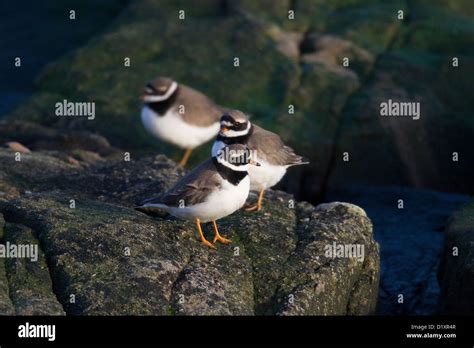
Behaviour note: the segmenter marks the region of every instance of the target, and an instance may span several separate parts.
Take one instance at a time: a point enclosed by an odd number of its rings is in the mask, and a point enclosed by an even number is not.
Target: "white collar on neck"
[[[217,162],[226,167],[234,171],[243,172],[249,171],[248,170],[248,164],[242,165],[237,166],[218,157],[217,158]]]

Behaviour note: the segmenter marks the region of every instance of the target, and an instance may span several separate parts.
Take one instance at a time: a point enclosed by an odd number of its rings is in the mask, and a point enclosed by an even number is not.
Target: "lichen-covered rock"
[[[5,221],[2,214],[0,214],[0,241],[3,242],[4,236],[4,231]]]
[[[441,288],[441,312],[445,314],[460,314],[471,315],[474,311],[474,204],[472,202],[452,216],[450,224],[447,229],[446,234],[445,247],[443,252],[442,259],[438,274],[438,278]]]
[[[75,151],[82,152],[86,151],[95,153],[101,157],[105,157],[113,155],[116,151],[104,137],[97,134],[85,131],[63,130],[55,129],[31,122],[9,120],[11,121],[0,121],[0,144],[7,144],[11,142],[17,142],[21,145],[26,147],[30,150],[45,150],[67,152],[75,153]],[[11,150],[15,152],[15,150],[8,146]]]
[[[51,180],[61,177],[61,174],[67,175],[75,170],[75,167],[66,161],[58,158],[51,154],[43,153],[18,154],[9,149],[0,149],[0,201],[6,199],[10,199],[37,187],[51,187]]]
[[[52,284],[49,272],[44,255],[39,246],[33,231],[29,228],[25,226],[17,224],[8,223],[5,227],[6,231],[4,242],[24,250],[33,247],[37,251],[28,253],[27,257],[11,257],[6,259],[5,263],[9,289],[10,297],[17,315],[64,315],[63,306],[59,303],[52,289]]]
[[[55,295],[67,314],[80,315],[138,315],[291,315],[295,314],[312,315],[344,314],[357,315],[373,313],[376,305],[379,270],[379,250],[372,237],[372,225],[363,211],[351,205],[337,203],[332,206],[315,208],[307,203],[296,203],[291,195],[276,191],[267,191],[263,210],[258,213],[238,212],[218,222],[222,234],[234,240],[231,245],[219,245],[217,250],[209,250],[197,240],[194,224],[168,217],[149,216],[134,209],[136,203],[146,197],[161,193],[184,173],[163,155],[131,162],[111,160],[86,167],[71,168],[58,163],[51,153],[31,152],[18,166],[33,167],[37,165],[44,167],[45,179],[34,169],[24,172],[25,177],[16,182],[22,188],[17,196],[0,200],[0,211],[9,225],[7,236],[19,231],[37,237],[47,261]],[[21,292],[12,298],[16,309],[39,279],[47,276],[43,269],[30,269],[16,274],[10,260],[7,269],[8,280],[16,281],[8,285]],[[359,261],[353,257],[333,257],[325,254],[325,248],[333,243],[344,245],[359,244],[364,246],[364,258]],[[0,170],[9,181],[20,171],[4,161],[0,163]],[[54,300],[45,285],[37,290],[37,296],[47,296],[41,303]],[[24,312],[38,313],[42,311],[31,302],[24,302]],[[207,223],[203,232],[211,239],[213,229]],[[38,177],[30,181],[26,177],[28,172]]]
[[[9,296],[9,291],[7,278],[5,268],[5,264],[4,259],[0,259],[0,315],[8,315],[15,314],[15,310],[12,303],[11,299]],[[4,231],[5,221],[2,214],[0,212],[0,245],[3,245],[4,241]]]
[[[286,278],[280,285],[275,297],[278,305],[277,313],[284,315],[304,315],[315,313],[327,315],[364,315],[374,313],[376,304],[373,298],[378,294],[379,272],[378,244],[372,240],[372,226],[364,211],[360,208],[346,203],[336,203],[321,205],[312,211],[299,228],[299,238],[296,250],[287,261],[285,268]],[[360,259],[330,257],[326,254],[328,246],[333,247],[335,242],[338,246],[357,245],[363,246],[363,254]]]

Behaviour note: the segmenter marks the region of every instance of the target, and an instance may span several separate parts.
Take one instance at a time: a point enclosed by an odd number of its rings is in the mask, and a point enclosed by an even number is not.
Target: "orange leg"
[[[189,159],[192,152],[192,149],[187,149],[182,158],[179,164],[179,166],[184,167],[187,163]]]
[[[231,240],[224,238],[220,235],[218,230],[217,225],[215,220],[212,220],[215,232],[215,236],[213,240],[214,244],[217,240],[218,241],[224,244],[228,244],[232,242]]]
[[[201,228],[200,221],[201,220],[197,219],[195,221],[197,227],[201,242],[205,245],[213,249],[216,249],[216,247],[208,241],[206,240],[204,236]]]
[[[248,211],[259,211],[261,210],[261,206],[263,198],[264,190],[265,189],[261,188],[260,191],[257,203],[256,205],[249,207],[244,210]]]

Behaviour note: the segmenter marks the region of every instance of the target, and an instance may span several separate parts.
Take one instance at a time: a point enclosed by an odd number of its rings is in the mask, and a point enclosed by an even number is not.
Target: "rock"
[[[26,147],[20,143],[16,142],[8,142],[7,141],[6,146],[13,151],[21,153],[30,153],[31,151]]]
[[[267,30],[268,35],[272,37],[275,41],[277,50],[282,54],[293,60],[297,61],[300,57],[300,46],[303,39],[303,34],[299,32],[293,32],[285,31],[281,30],[278,26],[274,25],[269,27]]]
[[[379,246],[372,238],[372,225],[364,211],[358,207],[348,204],[336,202],[330,205],[320,205],[310,213],[310,221],[299,226],[298,240],[295,252],[290,255],[285,266],[285,276],[275,295],[277,304],[277,314],[282,315],[366,315],[375,313],[379,279]],[[361,260],[332,258],[325,255],[327,247],[335,243],[340,246],[363,244],[365,257]]]
[[[373,54],[377,54],[385,50],[393,37],[401,26],[401,21],[396,20],[396,12],[399,8],[399,5],[395,6],[393,2],[375,3],[370,0],[356,0],[351,2],[343,1],[319,2],[316,3],[312,0],[299,0],[294,3],[297,21],[307,23],[300,28],[305,28],[304,32],[331,33],[350,41],[368,50]]]
[[[15,314],[15,310],[9,295],[9,291],[7,278],[5,268],[5,263],[3,259],[0,259],[0,315],[11,315]],[[5,222],[2,214],[0,212],[0,245],[3,245],[4,241],[4,228]]]
[[[303,51],[302,62],[310,64],[318,63],[348,79],[354,79],[359,84],[357,71],[359,70],[362,75],[367,74],[374,62],[374,56],[366,50],[349,41],[334,35],[323,35],[315,33],[309,33],[306,36],[301,49]],[[343,58],[347,58],[347,68],[343,64]]]
[[[0,200],[0,211],[7,222],[7,236],[19,234],[37,237],[45,256],[55,295],[67,314],[78,315],[273,315],[316,315],[339,314],[363,315],[375,312],[379,272],[379,247],[372,237],[372,225],[363,211],[351,205],[335,203],[328,208],[315,208],[310,203],[297,202],[287,193],[269,190],[266,195],[264,209],[258,213],[238,212],[218,222],[221,233],[234,241],[230,246],[219,245],[216,251],[204,247],[197,239],[194,224],[172,218],[149,216],[135,210],[134,206],[145,197],[162,192],[176,181],[183,172],[163,155],[131,162],[110,160],[82,168],[72,168],[46,153],[34,152],[21,163],[31,169],[23,172],[24,177],[17,181],[10,179],[20,172],[5,161],[0,162],[0,170],[6,178],[30,193]],[[38,305],[24,301],[30,285],[47,275],[36,268],[15,273],[11,264],[7,268],[8,280],[30,278],[23,289],[18,281],[8,286],[22,290],[17,297],[12,297],[16,309],[36,313],[42,310],[41,304],[54,300],[51,296],[41,297],[48,281],[38,291]],[[334,258],[325,256],[325,247],[335,242],[342,244],[364,244],[365,256],[363,262],[352,258]],[[212,226],[205,224],[204,233],[211,239]],[[33,168],[36,164],[43,169],[44,178]],[[27,173],[37,177],[28,181]],[[60,307],[56,306],[57,314],[61,314]]]
[[[329,203],[326,203],[320,204],[316,207],[316,211],[331,211],[335,209],[340,206],[344,206],[346,210],[358,215],[367,217],[367,215],[363,209],[353,204],[342,202],[333,202]]]
[[[54,129],[30,122],[14,121],[0,121],[0,141],[18,147],[18,144],[24,147],[25,145],[32,150],[45,150],[66,152],[71,151],[84,151],[93,152],[103,156],[107,156],[113,154],[116,150],[109,144],[108,140],[101,136],[90,132],[81,131],[61,130]],[[16,152],[29,153],[23,149],[17,149]]]
[[[5,264],[2,260],[0,263],[0,315],[15,315],[15,309],[9,295],[8,283],[5,270]]]
[[[377,313],[381,315],[434,315],[439,313],[440,287],[436,278],[436,274],[443,248],[444,231],[449,215],[457,210],[469,201],[470,197],[466,195],[451,194],[404,187],[382,187],[353,186],[338,190],[328,191],[327,200],[344,200],[358,205],[369,215],[374,226],[374,238],[381,246],[381,272],[380,287]],[[398,303],[399,295],[403,295],[403,303]],[[402,199],[403,209],[398,208]],[[402,220],[403,228],[399,227]]]
[[[275,22],[281,25],[289,26],[291,22],[288,19],[288,11],[292,9],[290,0],[281,0],[277,1],[267,0],[256,1],[248,0],[225,0],[227,11],[230,14],[245,16],[257,21],[266,22]]]
[[[446,232],[446,237],[442,259],[438,274],[438,278],[441,288],[441,314],[471,315],[474,311],[474,204],[471,202],[451,217],[451,220]]]
[[[467,154],[463,149],[472,148],[473,124],[467,121],[466,116],[472,113],[474,106],[473,99],[467,95],[474,75],[472,54],[473,40],[472,32],[473,28],[472,13],[467,2],[449,1],[435,4],[427,0],[407,7],[409,19],[394,34],[387,52],[381,52],[366,83],[348,100],[342,116],[340,133],[335,141],[334,162],[327,185],[332,188],[342,187],[347,181],[361,185],[411,186],[442,191],[473,194],[474,188],[469,172],[474,165],[474,157]],[[399,102],[420,102],[420,119],[414,120],[410,117],[381,117],[380,104],[390,99]],[[436,24],[442,16],[445,23],[452,22],[456,30],[450,26],[440,27]],[[461,60],[466,65],[453,67],[453,56]],[[367,171],[368,163],[385,163]],[[343,152],[350,153],[350,161],[343,161]],[[460,16],[460,12],[469,13],[468,17]],[[464,53],[462,47],[471,47]]]
[[[17,315],[65,315],[62,306],[58,301],[52,289],[52,284],[46,260],[31,229],[23,225],[7,223],[6,228],[6,233],[4,241],[17,246],[35,245],[38,249],[38,253],[34,259],[22,258],[9,258],[5,260],[6,273],[8,281],[10,297]]]
[[[45,188],[51,185],[51,180],[62,175],[67,175],[73,172],[75,167],[65,161],[54,157],[50,154],[35,152],[28,154],[23,154],[17,161],[16,154],[9,150],[0,148],[0,201],[3,199],[10,199],[19,195],[23,192],[28,191],[37,187],[41,187]]]
[[[343,185],[345,181],[360,182],[366,185],[412,185],[418,187],[441,187],[434,186],[439,177],[435,158],[436,154],[431,150],[431,143],[429,134],[435,134],[435,130],[430,131],[430,127],[438,127],[438,123],[432,121],[437,112],[442,113],[443,107],[432,94],[423,87],[424,92],[411,92],[395,79],[395,70],[412,71],[412,76],[423,76],[422,67],[416,67],[407,62],[401,63],[399,58],[392,55],[383,55],[379,59],[372,78],[370,82],[352,98],[346,112],[346,121],[343,125],[337,147],[337,157],[329,185],[335,187]],[[409,117],[381,117],[380,112],[380,104],[389,100],[419,102],[422,114],[419,120],[414,120]],[[383,174],[376,169],[367,173],[366,166],[367,161],[373,163],[384,162]],[[350,153],[350,160],[344,162],[342,152]],[[419,85],[425,79],[418,77]],[[379,151],[370,151],[376,145]]]
[[[2,214],[0,214],[0,241],[4,242],[3,241],[4,237],[4,231],[5,221]]]

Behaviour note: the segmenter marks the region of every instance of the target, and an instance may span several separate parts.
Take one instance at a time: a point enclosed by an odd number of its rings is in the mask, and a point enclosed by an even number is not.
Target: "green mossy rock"
[[[52,303],[49,314],[62,314],[55,300],[56,296],[66,313],[74,315],[290,315],[372,314],[375,310],[380,267],[378,244],[373,240],[370,220],[360,208],[347,204],[339,203],[315,208],[308,203],[298,202],[289,194],[268,190],[263,210],[257,213],[238,212],[218,222],[222,234],[234,241],[231,245],[218,245],[218,250],[210,250],[197,241],[194,224],[167,217],[149,216],[134,209],[138,202],[169,188],[184,172],[163,155],[128,162],[116,159],[107,159],[93,164],[72,166],[62,162],[51,152],[33,151],[15,165],[6,161],[13,151],[0,148],[0,172],[10,185],[17,185],[15,197],[0,198],[0,211],[7,222],[7,240],[38,240],[47,261],[33,267],[9,259],[6,271],[8,281],[0,279],[0,285],[17,291],[12,298],[17,313],[44,313],[44,303]],[[334,242],[345,244],[364,244],[365,257],[362,262],[346,258],[325,257],[325,246]],[[9,311],[7,291],[0,287],[0,298],[6,305],[1,307],[3,314]],[[212,240],[212,226],[205,224],[203,233]],[[50,292],[49,273],[55,297]]]
[[[64,315],[63,307],[58,301],[53,291],[48,267],[44,255],[32,230],[26,226],[17,224],[7,223],[6,228],[5,243],[18,246],[33,245],[38,249],[37,260],[25,258],[8,258],[5,262],[7,276],[10,296],[17,315]]]
[[[353,182],[366,185],[405,185],[465,193],[474,193],[469,169],[474,166],[473,157],[468,153],[471,148],[474,131],[473,115],[474,105],[473,98],[469,95],[473,76],[474,38],[474,23],[471,5],[463,1],[411,1],[404,7],[405,19],[399,27],[388,49],[379,55],[372,72],[367,80],[348,102],[343,112],[340,132],[336,141],[334,161],[328,185],[332,187],[340,187]],[[389,100],[420,103],[420,120],[413,120],[409,117],[380,117],[380,104]],[[343,152],[350,153],[350,162],[343,161]],[[459,66],[453,66],[453,57],[459,58]],[[453,160],[456,152],[458,161]]]

